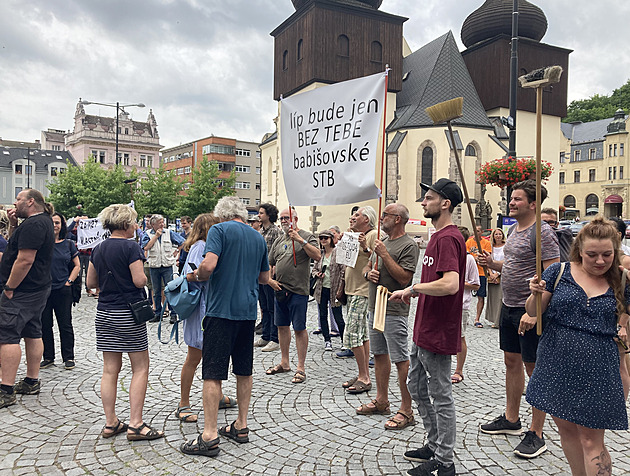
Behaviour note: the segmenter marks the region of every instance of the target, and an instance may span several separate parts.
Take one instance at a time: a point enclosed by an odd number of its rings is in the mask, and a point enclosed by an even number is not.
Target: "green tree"
[[[131,198],[129,186],[123,182],[126,179],[139,177],[135,169],[128,173],[120,164],[107,170],[103,168],[90,156],[83,166],[74,166],[69,163],[65,172],[49,182],[47,186],[50,191],[49,199],[54,205],[56,210],[68,217],[74,216],[78,214],[96,217],[102,209],[114,203],[129,203]]]
[[[624,109],[626,112],[630,111],[630,79],[622,86],[614,90],[611,96],[596,94],[588,99],[572,101],[568,106],[567,117],[562,121],[567,122],[573,122],[578,121],[585,122],[589,122],[613,117],[616,110],[620,108]]]
[[[162,166],[153,174],[149,169],[145,178],[141,178],[139,182],[138,191],[135,195],[136,203],[136,209],[141,217],[146,214],[160,214],[166,217],[175,218],[177,201],[182,198],[178,194],[183,188],[183,184],[177,177],[174,171],[167,171]]]
[[[180,197],[178,205],[179,215],[188,215],[194,218],[198,215],[204,213],[211,212],[220,198],[227,196],[234,195],[235,175],[233,171],[228,177],[219,179],[219,171],[217,163],[209,160],[204,156],[202,162],[195,167],[192,172],[193,180],[188,190],[186,195]]]

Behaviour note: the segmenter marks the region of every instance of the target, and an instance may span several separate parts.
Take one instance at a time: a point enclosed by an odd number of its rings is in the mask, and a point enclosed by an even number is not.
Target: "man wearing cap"
[[[427,444],[420,448],[405,452],[404,459],[422,463],[407,472],[411,475],[432,475],[436,471],[439,476],[455,475],[454,452],[456,437],[456,412],[452,394],[451,373],[451,357],[461,350],[461,325],[464,282],[466,267],[466,247],[462,235],[452,221],[453,209],[463,201],[462,193],[457,183],[443,177],[432,185],[420,184],[426,192],[421,204],[426,218],[430,218],[436,230],[429,241],[424,256],[420,283],[413,284],[408,288],[394,292],[389,301],[409,302],[411,297],[419,297],[415,319],[408,380],[408,390],[416,402],[427,434]]]

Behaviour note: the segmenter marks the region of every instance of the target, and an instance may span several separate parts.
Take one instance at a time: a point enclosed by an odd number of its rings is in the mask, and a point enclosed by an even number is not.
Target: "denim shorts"
[[[275,298],[274,321],[276,326],[293,326],[294,331],[301,331],[306,329],[306,316],[309,296],[291,293],[289,298],[282,302],[280,302]]]

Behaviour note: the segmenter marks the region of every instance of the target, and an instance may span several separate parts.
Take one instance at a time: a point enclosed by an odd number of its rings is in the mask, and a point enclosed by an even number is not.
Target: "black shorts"
[[[483,298],[487,297],[487,277],[485,276],[479,276],[480,284],[480,286],[478,290],[472,292],[475,296]]]
[[[12,299],[8,299],[4,292],[0,292],[0,344],[19,344],[22,338],[30,338],[37,339],[42,337],[41,315],[50,293],[50,285],[43,289],[33,292],[26,292],[14,291]]]
[[[500,339],[500,349],[505,352],[520,353],[523,362],[530,363],[535,363],[539,337],[536,332],[536,327],[529,330],[522,336],[518,335],[518,330],[521,318],[526,311],[524,307],[509,307],[502,303],[500,319],[500,329],[499,333]]]
[[[203,344],[202,379],[207,380],[227,380],[230,357],[232,361],[232,372],[238,376],[251,376],[253,368],[253,345],[255,324],[255,320],[232,320],[206,316],[203,320]]]

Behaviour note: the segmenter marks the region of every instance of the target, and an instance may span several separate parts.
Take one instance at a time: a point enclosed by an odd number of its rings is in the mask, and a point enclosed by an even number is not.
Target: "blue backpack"
[[[161,340],[161,327],[162,321],[161,319],[158,328],[158,338],[161,343],[168,343],[175,336],[176,343],[179,343],[178,338],[179,321],[180,322],[189,318],[199,304],[202,292],[199,288],[190,289],[186,278],[186,274],[182,274],[168,283],[164,288],[165,300],[169,303],[172,308],[178,315],[178,320],[174,323],[169,340],[165,342]]]

